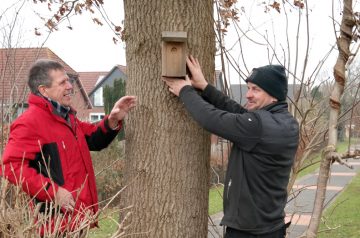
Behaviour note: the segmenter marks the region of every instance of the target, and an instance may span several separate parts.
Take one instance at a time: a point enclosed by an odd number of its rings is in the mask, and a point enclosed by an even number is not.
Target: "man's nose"
[[[253,95],[251,91],[252,90],[248,90],[245,96],[247,97],[245,98],[251,98]]]
[[[72,89],[73,88],[73,84],[69,81],[67,81],[67,89]]]

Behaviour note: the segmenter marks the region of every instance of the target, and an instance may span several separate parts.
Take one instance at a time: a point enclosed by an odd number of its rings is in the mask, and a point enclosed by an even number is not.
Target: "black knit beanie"
[[[288,88],[287,78],[284,67],[280,65],[269,65],[257,68],[254,68],[251,74],[246,80],[246,82],[250,82],[255,84],[261,88],[265,91],[270,95],[274,97],[280,101],[285,101],[287,96]]]

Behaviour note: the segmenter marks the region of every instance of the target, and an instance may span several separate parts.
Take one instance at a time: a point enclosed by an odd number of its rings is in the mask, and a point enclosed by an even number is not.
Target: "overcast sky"
[[[113,34],[108,26],[98,26],[92,22],[90,15],[86,12],[81,16],[71,17],[70,22],[62,22],[59,31],[52,32],[44,45],[52,50],[78,72],[87,71],[110,71],[115,64],[126,65],[124,43],[120,42],[116,45],[112,40]],[[270,39],[274,44],[280,56],[284,54],[282,47],[287,47],[287,40],[291,47],[295,47],[298,15],[295,9],[287,9],[287,17],[289,21],[288,32],[290,32],[290,39],[286,38],[285,32],[286,26],[286,17],[283,10],[281,15],[274,10],[264,14],[264,1],[256,0],[243,0],[238,2],[238,10],[246,9],[239,12],[241,28],[246,31],[246,36],[240,33],[243,43],[243,48],[241,54],[238,46],[233,47],[230,53],[240,63],[242,55],[246,59],[248,70],[269,63],[268,56],[269,49],[262,35],[268,34]],[[311,72],[315,66],[328,51],[335,40],[331,17],[331,0],[309,0],[310,38],[310,62],[308,71]],[[46,4],[33,4],[33,1],[26,1],[18,16],[19,40],[13,40],[13,43],[25,47],[38,47],[45,41],[46,32],[43,24],[35,14],[37,12],[43,15],[49,14]],[[123,11],[122,0],[105,0],[104,11],[115,24],[121,25],[123,18]],[[303,15],[300,27],[300,35],[298,39],[301,43],[301,47],[297,49],[299,55],[304,55],[306,48],[306,32],[305,15]],[[0,34],[7,30],[3,26],[7,23],[12,22],[15,16],[14,11],[9,11],[0,20]],[[0,13],[13,4],[19,9],[20,5],[24,0],[1,0]],[[238,38],[234,30],[230,30],[225,39],[228,48],[234,44]],[[335,7],[335,20],[341,21],[341,16],[338,7]],[[39,31],[44,35],[40,37],[34,36],[34,27],[40,27]],[[290,53],[294,63],[296,49],[292,48]],[[232,80],[236,82],[240,78],[232,72]],[[335,63],[334,58],[328,63],[331,68]],[[220,68],[220,62],[216,59],[216,69]],[[73,31],[66,28],[71,24]],[[96,13],[97,18],[101,19],[100,15]],[[342,1],[335,1],[336,5]],[[274,59],[272,63],[278,63]],[[332,56],[336,58],[336,53]],[[256,30],[252,29],[253,25]]]
[[[288,4],[285,12],[282,8],[280,14],[274,10],[265,13],[263,1],[238,1],[245,5],[244,10],[240,12],[240,20],[239,24],[244,32],[239,32],[242,43],[242,49],[235,43],[238,38],[232,27],[225,40],[228,47],[235,45],[230,52],[237,62],[241,62],[243,56],[246,59],[247,69],[242,64],[242,68],[246,75],[252,68],[268,64],[283,64],[287,67],[290,61],[289,71],[295,72],[299,78],[303,71],[303,67],[305,60],[305,53],[308,51],[307,67],[305,71],[305,78],[312,74],[318,64],[330,50],[336,41],[334,30],[332,11],[332,5],[330,0],[308,0],[308,16],[304,9],[299,21],[299,15],[296,8],[291,8]],[[334,50],[331,56],[327,59],[321,72],[328,72],[331,77],[332,72],[332,68],[335,64],[338,52]],[[334,12],[335,24],[335,28],[339,29],[339,25],[341,21],[341,11],[338,5],[343,1],[335,1]],[[237,73],[231,73],[231,82],[242,82]],[[271,57],[274,49],[277,53],[277,57]],[[306,18],[310,19],[307,26]],[[309,30],[309,37],[307,34],[307,27]],[[268,41],[273,46],[269,47]],[[327,75],[322,78],[329,78]],[[268,37],[267,41],[264,36]],[[243,33],[246,32],[246,37]]]
[[[25,2],[19,13],[18,24],[18,28],[20,32],[18,40],[13,40],[13,44],[19,45],[22,47],[39,47],[45,41],[45,46],[49,48],[75,70],[79,72],[86,71],[109,71],[117,64],[126,65],[124,44],[120,40],[117,45],[113,43],[113,39],[114,34],[106,24],[99,26],[93,23],[90,15],[85,11],[82,16],[74,16],[70,18],[70,22],[62,22],[58,31],[52,32],[46,40],[47,34],[43,23],[35,13],[41,13],[43,16],[50,15],[46,4],[33,4],[33,0]],[[123,19],[123,13],[122,0],[105,0],[104,9],[110,19],[116,24],[120,25]],[[18,10],[23,0],[1,0],[0,13],[4,11],[7,7],[15,5]],[[13,22],[15,16],[14,11],[14,7],[9,11],[0,20],[0,27],[7,23]],[[38,27],[43,36],[35,36],[34,31],[34,27]],[[8,31],[8,29],[1,28],[0,36],[2,40],[1,32],[4,36],[4,30]],[[97,18],[102,19],[95,7]],[[67,28],[70,24],[73,30]]]

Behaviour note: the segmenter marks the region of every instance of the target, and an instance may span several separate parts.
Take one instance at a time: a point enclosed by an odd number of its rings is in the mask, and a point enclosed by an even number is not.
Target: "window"
[[[99,121],[105,117],[105,114],[103,113],[90,113],[90,117],[89,115],[90,122],[95,122]]]
[[[103,88],[101,87],[97,89],[94,94],[94,106],[104,106],[103,97]]]

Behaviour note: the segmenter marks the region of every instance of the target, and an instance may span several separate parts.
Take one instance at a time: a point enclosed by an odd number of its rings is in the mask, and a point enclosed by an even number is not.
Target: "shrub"
[[[92,157],[96,178],[98,193],[99,201],[106,201],[110,198],[114,196],[123,186],[123,176],[124,158],[123,154],[124,148],[124,141],[114,140],[107,148],[99,152],[92,152]],[[119,201],[119,196],[112,202],[112,206],[117,205]],[[100,202],[100,206],[104,203]]]

